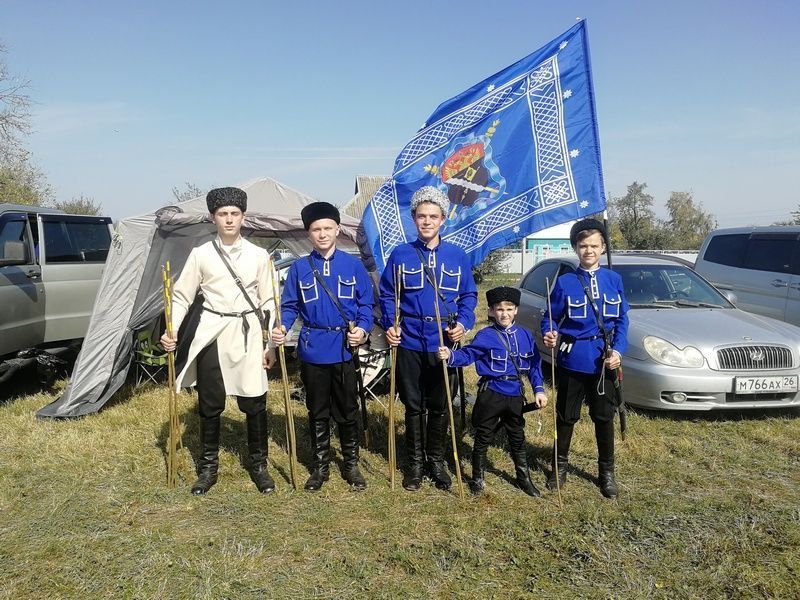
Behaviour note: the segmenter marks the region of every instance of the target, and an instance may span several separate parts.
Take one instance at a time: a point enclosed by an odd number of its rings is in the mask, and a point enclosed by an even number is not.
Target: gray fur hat
[[[449,200],[445,194],[437,188],[432,186],[424,186],[416,191],[411,198],[411,209],[412,214],[421,203],[432,203],[439,206],[444,216],[448,215],[450,204]]]

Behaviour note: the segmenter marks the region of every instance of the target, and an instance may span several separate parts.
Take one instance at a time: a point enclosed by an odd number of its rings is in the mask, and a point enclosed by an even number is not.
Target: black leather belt
[[[419,320],[427,322],[434,322],[438,319],[434,316],[426,316],[414,315],[406,313],[401,313],[402,318],[410,318]],[[437,321],[444,322],[448,322],[448,318],[440,317]]]
[[[204,305],[202,305],[203,310],[207,311],[220,316],[226,317],[241,318],[242,320],[242,328],[245,350],[247,350],[247,338],[250,326],[247,318],[244,318],[249,314],[254,314],[256,310],[250,309],[240,312],[223,312],[214,310]]]
[[[344,326],[328,326],[309,324],[304,324],[307,328],[326,331],[346,331],[348,327]]]

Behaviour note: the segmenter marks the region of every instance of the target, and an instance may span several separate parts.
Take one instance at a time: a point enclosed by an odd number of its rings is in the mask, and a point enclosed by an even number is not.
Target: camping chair
[[[378,396],[387,392],[388,387],[391,363],[391,352],[389,348],[373,350],[362,351],[360,357],[362,369],[363,385],[364,393],[374,400],[378,400]]]
[[[141,330],[136,333],[135,356],[135,384],[138,386],[148,382],[159,384],[165,381],[167,373],[167,354],[159,343],[154,343],[152,337],[154,332],[146,330]]]

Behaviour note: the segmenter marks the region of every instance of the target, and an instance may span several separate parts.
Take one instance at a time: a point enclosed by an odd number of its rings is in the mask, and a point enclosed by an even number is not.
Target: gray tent
[[[61,397],[37,412],[39,418],[64,418],[81,416],[97,412],[124,383],[133,359],[135,332],[154,323],[163,311],[162,288],[162,266],[169,260],[174,277],[178,276],[192,248],[212,239],[215,229],[210,221],[204,197],[199,197],[155,212],[125,219],[117,224],[89,327],[69,384]],[[268,250],[280,245],[299,255],[308,253],[311,247],[299,215],[302,207],[314,200],[267,177],[239,185],[248,193],[248,208],[242,234]],[[342,239],[338,245],[344,249],[353,249],[358,221],[342,214]]]

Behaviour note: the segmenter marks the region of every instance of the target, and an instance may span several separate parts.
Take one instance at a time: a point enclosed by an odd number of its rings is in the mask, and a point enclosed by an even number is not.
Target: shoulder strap
[[[585,294],[592,308],[594,314],[601,334],[604,340],[606,339],[606,331],[604,323],[596,303],[593,298],[589,289],[583,278],[577,271],[576,274],[583,288]],[[598,289],[599,287],[599,281],[598,283]]]
[[[314,263],[311,254],[307,254],[307,258],[314,276],[323,288],[340,314],[346,324],[350,329],[351,322],[338,299],[332,292]]]
[[[420,249],[416,246],[414,246],[426,275],[432,288],[437,291],[439,297],[446,306],[450,303],[449,302],[441,291],[435,280],[435,275],[426,260]]]
[[[222,260],[246,300],[256,315],[261,325],[263,331],[266,329],[265,319],[262,311],[257,308],[244,287],[242,282],[229,263],[225,255],[215,240],[212,240],[212,244]]]
[[[519,365],[514,357],[512,353],[509,345],[504,337],[500,331],[496,328],[492,326],[492,329],[495,333],[501,342],[504,348],[507,352],[511,361],[521,382],[523,379]]]

